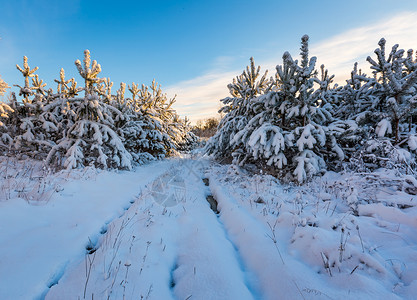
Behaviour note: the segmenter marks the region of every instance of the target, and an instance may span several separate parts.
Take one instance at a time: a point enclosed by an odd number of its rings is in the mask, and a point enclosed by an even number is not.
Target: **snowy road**
[[[122,217],[109,224],[107,232],[96,245],[98,249],[70,268],[57,285],[53,286],[45,299],[70,299],[84,296],[88,299],[93,297],[97,299],[133,299],[137,298],[164,299],[259,299],[258,283],[253,273],[247,269],[236,245],[232,243],[227,230],[217,216],[211,209],[206,197],[211,194],[210,188],[203,184],[203,170],[207,168],[207,162],[180,161],[178,165],[174,166],[157,178],[142,194]]]
[[[28,274],[26,289],[11,289],[3,285],[0,299],[287,299],[411,299],[417,287],[417,264],[413,260],[417,252],[412,243],[416,238],[410,229],[415,228],[415,210],[408,214],[404,224],[396,228],[395,234],[399,239],[391,242],[393,247],[380,246],[381,251],[375,249],[377,243],[382,245],[386,240],[371,238],[377,235],[370,230],[377,230],[381,236],[391,228],[389,222],[396,214],[390,214],[384,222],[367,216],[375,212],[369,208],[366,216],[357,218],[336,207],[329,208],[328,195],[303,195],[300,188],[282,187],[271,177],[247,175],[235,167],[217,166],[208,160],[178,159],[142,167],[136,172],[109,173],[99,174],[95,181],[70,181],[59,197],[46,206],[51,212],[59,212],[89,200],[88,213],[74,212],[71,219],[79,229],[69,226],[67,214],[55,216],[54,223],[63,232],[59,238],[40,224],[34,232],[42,239],[52,239],[47,245],[55,245],[53,252],[29,239],[22,239],[20,247],[36,251],[29,259],[23,253],[15,255],[31,267],[38,266],[38,270]],[[8,278],[2,277],[10,288],[22,270],[18,270]],[[218,203],[218,214],[210,208],[207,196],[212,196]],[[341,231],[338,226],[349,232],[343,244],[339,244]],[[355,227],[351,225],[361,226],[364,237],[353,236]],[[73,193],[71,206],[67,203],[68,193]],[[120,217],[110,210],[118,211],[126,209]],[[401,259],[406,267],[394,264]],[[100,214],[94,213],[95,209],[105,211]],[[118,198],[115,204],[108,200]],[[6,269],[8,265],[3,263],[0,267]],[[399,256],[399,248],[405,249]],[[80,228],[84,233],[77,233]]]

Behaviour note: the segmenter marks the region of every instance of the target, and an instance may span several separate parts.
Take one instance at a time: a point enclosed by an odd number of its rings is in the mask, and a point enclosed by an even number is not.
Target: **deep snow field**
[[[393,170],[379,170],[373,173],[328,173],[303,186],[280,184],[273,176],[252,173],[234,166],[217,164],[209,159],[185,157],[157,162],[138,167],[133,171],[105,171],[89,168],[52,174],[38,162],[0,158],[0,299],[280,299],[417,299],[417,195],[417,182],[413,176],[403,176]],[[207,199],[219,202],[217,208],[211,209]]]

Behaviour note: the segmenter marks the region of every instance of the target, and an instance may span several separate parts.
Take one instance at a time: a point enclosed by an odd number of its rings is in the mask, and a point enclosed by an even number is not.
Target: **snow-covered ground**
[[[234,166],[218,165],[210,160],[185,158],[160,162],[140,167],[134,172],[112,172],[89,169],[49,174],[38,165],[6,160],[1,160],[0,223],[0,299],[290,299],[415,299],[417,294],[417,214],[414,177],[400,176],[393,171],[382,170],[371,174],[343,174],[330,173],[304,186],[281,185],[272,176],[251,174]],[[218,214],[209,208],[208,195],[218,202]]]
[[[170,162],[156,163],[141,167],[135,172],[108,172],[89,168],[82,170],[74,170],[70,172],[62,172],[55,175],[47,173],[38,162],[28,161],[18,162],[0,157],[0,200],[0,299],[42,299],[52,285],[57,282],[71,263],[84,255],[87,244],[97,242],[105,225],[122,215],[145,187],[145,185],[169,168]]]

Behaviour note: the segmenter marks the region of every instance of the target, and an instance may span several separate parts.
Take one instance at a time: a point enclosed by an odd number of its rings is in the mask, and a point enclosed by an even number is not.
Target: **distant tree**
[[[193,131],[197,136],[205,138],[208,138],[212,136],[216,133],[217,128],[219,124],[219,120],[216,118],[212,117],[204,120],[199,120],[197,121],[195,127],[194,125]]]
[[[205,121],[204,129],[207,130],[209,130],[216,129],[219,124],[219,120],[216,118],[210,118]]]
[[[198,121],[197,119],[196,125],[194,127],[194,133],[199,136],[201,136],[204,126],[204,120],[200,119]]]

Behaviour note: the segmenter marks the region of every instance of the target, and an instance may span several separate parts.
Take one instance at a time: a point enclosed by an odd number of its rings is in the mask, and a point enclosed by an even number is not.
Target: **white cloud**
[[[388,52],[394,44],[399,44],[401,49],[413,49],[417,47],[417,36],[416,32],[417,24],[417,12],[406,12],[398,15],[390,19],[380,21],[371,25],[359,27],[340,34],[316,44],[311,44],[311,51],[312,55],[317,56],[320,63],[324,63],[326,67],[332,74],[336,74],[336,81],[343,83],[349,76],[355,62],[358,62],[360,67],[369,74],[368,63],[365,61],[367,56],[375,57],[373,50],[378,48],[378,42],[383,36],[387,42]]]
[[[176,94],[177,96],[177,101],[175,104],[175,108],[181,116],[188,116],[194,124],[197,120],[216,116],[217,112],[221,106],[221,102],[219,100],[228,96],[227,84],[230,83],[235,76],[241,72],[237,71],[230,71],[228,72],[210,73],[190,80],[184,81],[167,88],[167,94],[171,97]]]
[[[387,41],[387,50],[395,43],[399,43],[401,49],[417,48],[417,12],[404,12],[389,19],[385,19],[372,24],[355,28],[332,37],[318,43],[311,43],[310,51],[311,55],[317,56],[319,64],[324,64],[331,74],[336,74],[335,81],[343,84],[349,76],[355,62],[359,62],[359,67],[369,74],[368,64],[365,60],[368,55],[374,57],[373,50],[377,48],[379,39],[383,36]],[[177,102],[175,106],[180,115],[189,116],[192,122],[209,117],[215,116],[220,106],[219,100],[229,95],[227,85],[236,75],[240,75],[245,65],[239,70],[231,70],[227,71],[223,68],[219,69],[217,64],[215,64],[217,71],[212,71],[199,77],[178,83],[168,87],[167,91],[170,96],[177,94]],[[270,74],[275,73],[274,68],[281,60],[271,59],[270,61],[260,62],[261,66],[270,70]],[[229,62],[231,58],[219,57],[218,62]],[[296,53],[291,54],[295,57],[299,55]]]

